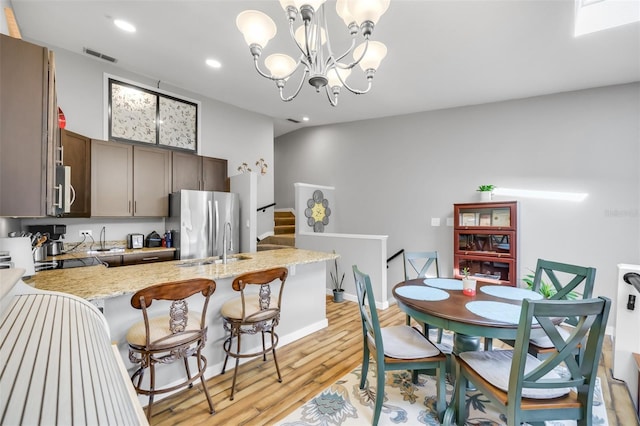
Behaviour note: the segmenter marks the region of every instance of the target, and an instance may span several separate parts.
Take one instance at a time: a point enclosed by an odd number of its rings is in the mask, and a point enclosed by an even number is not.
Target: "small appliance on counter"
[[[137,248],[143,248],[144,246],[144,234],[127,234],[127,247],[128,249]]]
[[[146,240],[146,247],[151,247],[149,248],[158,247],[162,247],[162,238],[156,231],[152,231],[151,233],[147,235]]]
[[[48,234],[48,240],[58,240],[64,238],[64,234],[66,234],[66,225],[60,224],[53,224],[51,225],[31,225],[27,226],[27,230],[33,234],[39,233],[43,235]]]
[[[144,246],[144,235],[142,234],[137,234],[133,233],[135,234],[128,234],[127,237],[127,248],[130,249],[136,249],[143,248]]]

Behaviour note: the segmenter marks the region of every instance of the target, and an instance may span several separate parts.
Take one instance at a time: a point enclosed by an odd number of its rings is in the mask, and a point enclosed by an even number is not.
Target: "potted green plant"
[[[344,271],[339,279],[339,272],[338,268],[337,257],[334,261],[334,271],[330,271],[330,276],[332,281],[333,291],[333,300],[338,303],[344,301],[344,293],[343,284],[345,276]],[[335,253],[335,249],[333,252]]]
[[[539,287],[538,292],[546,299],[550,298],[557,292],[554,286],[542,280]],[[525,276],[522,280],[527,286],[528,290],[533,290],[535,275],[532,273]],[[577,293],[572,291],[567,294],[567,299],[574,300],[578,299],[580,295]]]
[[[496,188],[495,185],[488,184],[490,185],[479,185],[477,191],[480,192],[480,200],[483,201],[491,201],[492,197],[493,191]]]
[[[465,266],[462,271],[463,279],[462,278],[463,286],[463,293],[469,296],[473,296],[476,294],[476,290],[477,280],[473,278],[471,278],[469,268]]]

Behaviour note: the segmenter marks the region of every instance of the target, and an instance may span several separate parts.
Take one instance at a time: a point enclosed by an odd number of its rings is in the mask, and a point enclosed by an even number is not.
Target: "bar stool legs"
[[[231,288],[240,293],[240,297],[233,298],[222,305],[221,312],[224,328],[229,334],[223,344],[223,348],[226,354],[222,372],[224,374],[229,357],[235,358],[234,375],[233,375],[230,399],[234,399],[238,373],[240,358],[254,358],[261,355],[263,360],[266,361],[268,352],[272,352],[278,378],[278,382],[282,382],[282,378],[277,361],[276,350],[279,338],[275,331],[280,319],[282,295],[284,284],[289,271],[285,268],[281,267],[244,274],[235,278]],[[255,335],[261,333],[262,350],[246,353],[241,350],[242,335]],[[265,333],[270,333],[271,345],[267,347]],[[234,345],[233,339],[237,339]]]

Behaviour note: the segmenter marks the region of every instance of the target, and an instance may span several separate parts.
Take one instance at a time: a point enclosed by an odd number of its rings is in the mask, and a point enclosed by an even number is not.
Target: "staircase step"
[[[263,251],[281,249],[287,248],[291,248],[292,247],[287,245],[269,244],[265,244],[259,243],[257,246],[257,251]]]
[[[295,217],[274,217],[275,226],[294,225],[295,225]]]
[[[295,234],[281,234],[277,235],[272,235],[265,238],[258,243],[258,248],[261,246],[276,245],[290,247],[295,247]]]
[[[295,223],[294,225],[274,226],[274,234],[278,235],[283,234],[295,234]]]
[[[290,211],[274,211],[274,218],[286,218],[291,217],[295,218],[295,215]]]

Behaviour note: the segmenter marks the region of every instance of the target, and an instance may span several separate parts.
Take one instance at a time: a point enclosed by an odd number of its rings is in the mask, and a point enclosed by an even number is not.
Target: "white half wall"
[[[386,260],[387,256],[387,235],[365,235],[326,233],[314,233],[305,232],[296,234],[296,248],[328,252],[334,252],[341,257],[337,259],[338,271],[338,276],[346,275],[343,286],[345,300],[357,301],[355,285],[353,275],[352,266],[357,265],[359,270],[369,275],[378,309],[385,309],[389,307],[390,294],[391,290],[387,284]],[[335,264],[329,263],[327,267],[326,277],[327,281],[327,294],[332,294],[332,284],[329,272],[335,273]]]

